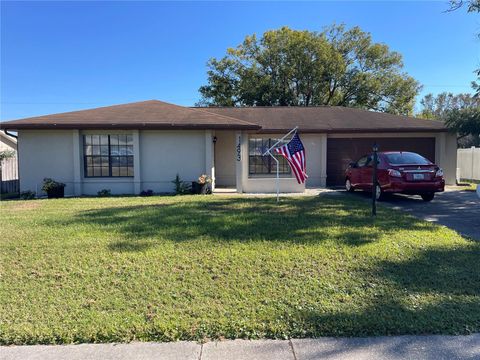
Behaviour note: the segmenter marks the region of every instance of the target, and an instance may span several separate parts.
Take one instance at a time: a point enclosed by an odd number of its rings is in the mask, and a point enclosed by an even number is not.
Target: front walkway
[[[92,344],[49,346],[44,345],[0,347],[0,359],[5,360],[11,360],[15,359],[30,360],[48,359],[53,360],[85,360],[89,359],[116,360],[154,359],[159,360],[258,360],[311,360],[315,359],[338,360],[363,360],[380,359],[397,360],[402,359],[431,360],[480,359],[480,334],[464,336],[404,336],[361,338],[330,338],[308,339],[278,340],[258,340],[254,341],[242,340],[211,342],[200,344],[193,342],[111,344]]]
[[[242,194],[237,193],[235,188],[216,188],[213,192],[214,195],[235,195],[235,194],[244,196],[259,197],[276,197],[276,192],[262,193],[240,193]],[[334,193],[338,190],[327,188],[306,188],[304,192],[292,193],[280,193],[280,197],[291,197],[312,196],[316,196],[323,193]]]

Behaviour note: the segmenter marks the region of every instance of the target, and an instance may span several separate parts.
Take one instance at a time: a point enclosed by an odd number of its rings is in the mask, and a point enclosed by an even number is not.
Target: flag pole
[[[293,132],[297,130],[298,128],[298,126],[296,126],[274,144],[267,150],[261,155],[264,156],[271,152],[269,151],[272,150],[274,148],[282,141]]]
[[[282,141],[293,132],[297,130],[299,126],[297,126],[291,130],[274,144],[267,150],[261,156],[270,155],[272,158],[276,163],[276,186],[277,194],[276,199],[277,197],[277,204],[279,201],[279,190],[280,186],[279,181],[279,162],[271,152],[272,149],[274,148]]]

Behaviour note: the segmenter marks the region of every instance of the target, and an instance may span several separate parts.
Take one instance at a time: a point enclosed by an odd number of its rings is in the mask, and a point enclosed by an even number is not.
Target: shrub
[[[103,189],[99,191],[98,190],[97,195],[99,197],[107,197],[111,196],[111,190],[109,189]]]
[[[175,178],[172,182],[174,185],[174,190],[176,194],[181,194],[179,195],[191,193],[190,192],[191,186],[186,182],[181,180],[181,179],[178,173],[177,174]]]
[[[211,178],[207,175],[206,174],[202,174],[198,179],[198,184],[203,185],[208,184],[212,182]]]
[[[52,180],[54,179],[48,178],[44,178],[43,183],[42,190],[47,193],[54,191],[58,189],[63,188],[67,185],[66,184],[59,182]]]
[[[20,199],[25,200],[30,200],[35,198],[36,194],[35,192],[31,191],[24,191],[20,193]]]
[[[1,161],[1,160],[11,158],[15,156],[15,151],[11,150],[2,150],[4,151],[0,151],[0,163]]]
[[[145,191],[144,189],[140,194],[142,196],[150,196],[154,195],[154,194],[153,190],[149,189]]]

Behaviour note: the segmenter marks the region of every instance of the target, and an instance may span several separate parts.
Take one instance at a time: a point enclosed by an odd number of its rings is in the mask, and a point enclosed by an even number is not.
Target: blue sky
[[[149,99],[158,99],[182,105],[192,105],[199,99],[198,88],[206,82],[206,62],[211,57],[221,57],[227,48],[235,46],[248,34],[258,33],[286,25],[295,29],[319,30],[334,22],[353,26],[357,25],[372,34],[374,41],[388,44],[390,48],[404,55],[405,70],[424,85],[422,93],[447,91],[456,92],[471,92],[470,83],[474,78],[473,70],[480,65],[480,42],[474,35],[480,31],[480,16],[460,10],[452,13],[444,13],[448,2],[383,1],[369,2],[156,2],[1,2],[1,104],[0,119],[5,120]]]

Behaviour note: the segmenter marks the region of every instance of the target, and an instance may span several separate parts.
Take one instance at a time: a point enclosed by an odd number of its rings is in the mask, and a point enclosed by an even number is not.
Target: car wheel
[[[422,199],[427,202],[433,200],[435,195],[434,193],[427,193],[425,194],[421,194]]]
[[[379,184],[377,184],[375,188],[375,196],[376,200],[382,200],[383,198],[383,192]]]
[[[353,192],[355,190],[352,185],[350,179],[347,178],[345,182],[345,187],[347,192]]]

